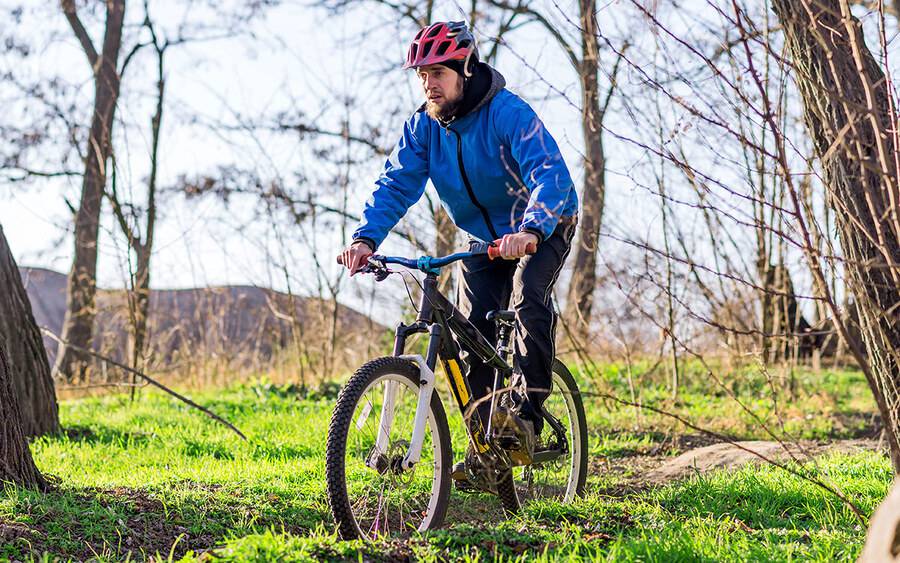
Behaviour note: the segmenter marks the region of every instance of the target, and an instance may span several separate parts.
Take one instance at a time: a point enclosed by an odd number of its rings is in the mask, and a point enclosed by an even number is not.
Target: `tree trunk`
[[[149,311],[150,283],[150,264],[154,240],[156,218],[157,214],[156,199],[157,180],[159,165],[159,150],[160,134],[164,108],[165,84],[164,59],[166,47],[155,44],[157,55],[157,96],[155,113],[151,121],[152,138],[151,167],[148,185],[147,217],[146,232],[143,241],[136,241],[134,247],[137,266],[133,285],[134,293],[134,332],[132,340],[132,360],[136,370],[143,369]]]
[[[594,295],[597,278],[596,274],[598,242],[604,205],[605,185],[605,157],[602,139],[603,111],[601,107],[598,79],[599,53],[594,15],[596,3],[592,0],[582,0],[581,7],[582,58],[579,73],[582,89],[582,121],[585,149],[583,186],[581,196],[582,207],[572,265],[572,274],[567,297],[565,320],[571,328],[571,332],[583,343],[586,339],[593,310]]]
[[[67,282],[67,307],[61,336],[63,340],[83,349],[90,349],[95,311],[97,249],[101,206],[107,175],[107,166],[111,150],[111,132],[120,85],[120,79],[117,68],[125,6],[124,0],[107,0],[107,18],[102,52],[93,64],[95,95],[90,133],[86,149],[85,170],[79,207],[75,220],[74,241],[74,258]],[[57,373],[69,380],[85,377],[90,359],[69,346],[61,343],[55,367]],[[74,16],[74,2],[68,3],[64,0],[63,6],[71,20]],[[84,46],[87,32],[72,25]],[[87,57],[92,60],[90,52]]]
[[[11,482],[17,485],[42,489],[46,487],[46,483],[34,463],[20,423],[20,415],[18,401],[13,387],[12,378],[4,347],[0,344],[0,482]]]
[[[758,268],[758,272],[762,281],[761,297],[763,346],[763,359],[769,363],[785,362],[793,358],[795,349],[799,357],[811,356],[814,344],[808,335],[812,327],[800,310],[790,273],[783,264],[773,265],[769,264]]]
[[[10,369],[10,377],[21,414],[21,428],[26,436],[36,436],[55,433],[59,430],[58,408],[56,400],[54,386],[42,337],[34,319],[31,306],[19,272],[0,225],[0,346],[6,350]]]
[[[133,296],[133,316],[133,334],[131,340],[131,357],[133,367],[138,370],[143,369],[143,360],[145,353],[147,328],[149,312],[150,280],[150,248],[142,244],[135,249],[137,264],[134,281]]]
[[[442,206],[437,206],[434,216],[435,227],[437,235],[436,240],[435,256],[444,256],[450,254],[455,251],[457,236],[457,227]],[[439,277],[439,289],[446,293],[450,291],[452,282],[452,268],[446,268],[441,273]]]
[[[859,21],[851,16],[847,0],[773,0],[773,8],[782,23],[803,103],[806,123],[822,165],[829,206],[834,210],[840,241],[846,261],[847,282],[857,304],[867,359],[859,349],[853,352],[863,368],[883,418],[895,473],[900,475],[900,409],[900,372],[898,358],[900,351],[900,214],[895,140],[891,133],[896,119],[888,83],[880,67],[865,45]]]

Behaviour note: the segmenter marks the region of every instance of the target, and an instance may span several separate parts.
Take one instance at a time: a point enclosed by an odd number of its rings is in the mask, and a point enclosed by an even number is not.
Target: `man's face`
[[[461,76],[453,70],[441,65],[427,65],[417,69],[417,73],[422,83],[426,98],[427,110],[431,113],[439,115],[445,113],[461,101],[463,81]]]

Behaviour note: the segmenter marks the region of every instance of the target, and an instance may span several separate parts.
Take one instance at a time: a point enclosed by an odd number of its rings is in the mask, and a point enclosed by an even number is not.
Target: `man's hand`
[[[360,240],[353,243],[342,251],[337,258],[338,263],[345,265],[350,272],[351,277],[367,264],[367,258],[373,254],[373,250],[368,244]]]
[[[520,232],[518,233],[504,235],[500,241],[499,246],[499,253],[501,258],[509,260],[519,259],[529,253],[529,249],[532,253],[538,244],[538,238],[535,234],[527,232]]]

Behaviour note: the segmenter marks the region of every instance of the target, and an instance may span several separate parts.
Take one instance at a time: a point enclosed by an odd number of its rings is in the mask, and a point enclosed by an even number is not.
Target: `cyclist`
[[[486,255],[463,260],[457,306],[486,337],[495,339],[495,326],[485,318],[489,311],[511,307],[516,311],[517,329],[514,340],[514,368],[527,382],[527,398],[520,403],[517,413],[507,413],[503,426],[511,429],[531,450],[543,426],[541,406],[550,391],[556,317],[550,294],[569,251],[575,228],[578,201],[571,177],[554,139],[528,104],[505,88],[505,77],[478,58],[475,38],[463,22],[436,22],[420,30],[410,44],[404,69],[415,69],[423,88],[426,101],[405,123],[401,137],[387,161],[353,235],[354,242],[341,253],[341,262],[355,275],[405,213],[421,197],[429,178],[455,224],[470,235],[470,242],[498,240],[502,260],[490,261]],[[468,377],[475,399],[486,397],[494,384],[494,369],[468,353]],[[483,401],[478,406],[485,425],[489,401]],[[461,463],[454,467],[454,479],[464,479]],[[531,245],[537,245],[534,254],[525,254]]]

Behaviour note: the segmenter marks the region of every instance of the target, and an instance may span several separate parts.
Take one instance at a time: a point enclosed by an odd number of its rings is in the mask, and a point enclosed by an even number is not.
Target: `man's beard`
[[[441,122],[447,122],[453,119],[462,103],[464,97],[460,96],[457,100],[440,105],[431,101],[426,101],[426,113],[431,117]]]

